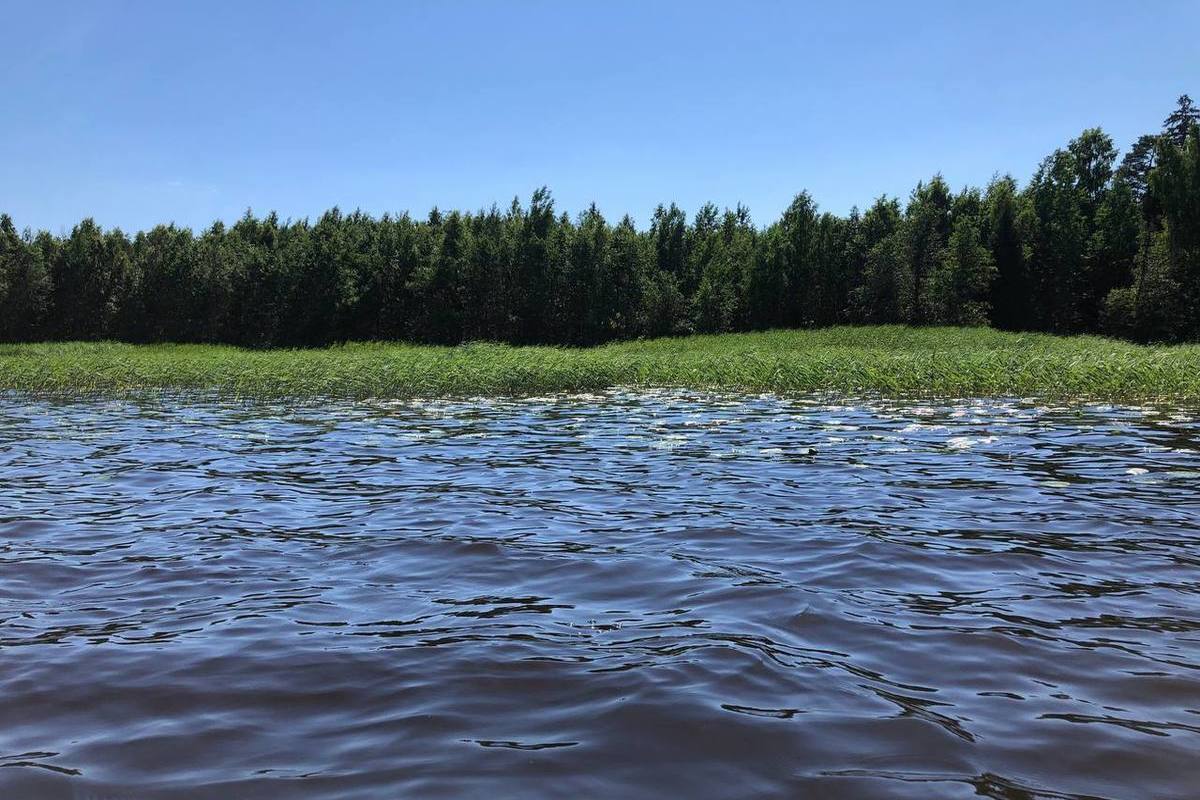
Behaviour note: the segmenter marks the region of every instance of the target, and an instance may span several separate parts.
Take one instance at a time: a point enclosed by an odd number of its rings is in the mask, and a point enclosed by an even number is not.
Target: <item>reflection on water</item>
[[[59,404],[7,396],[0,408],[0,796],[26,798],[533,797],[1194,798],[1200,778],[1200,421],[1188,411],[978,401],[925,405],[660,392],[528,400],[286,405],[240,404],[204,398]]]

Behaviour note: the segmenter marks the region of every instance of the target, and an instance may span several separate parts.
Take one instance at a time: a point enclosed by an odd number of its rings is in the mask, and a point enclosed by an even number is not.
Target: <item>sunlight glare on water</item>
[[[1003,400],[930,403],[620,391],[516,400],[271,404],[194,397],[60,403],[6,395],[0,435],[0,796],[19,798],[537,797],[1192,798],[1200,782],[1200,423],[1190,409],[1054,406]]]

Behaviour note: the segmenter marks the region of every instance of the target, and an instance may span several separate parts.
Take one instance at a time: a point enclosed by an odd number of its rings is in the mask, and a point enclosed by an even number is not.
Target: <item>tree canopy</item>
[[[558,210],[549,189],[539,188],[528,201],[474,212],[432,210],[425,218],[330,210],[314,222],[247,213],[229,227],[219,222],[199,232],[167,224],[131,235],[83,220],[64,236],[18,229],[11,218],[0,214],[0,341],[89,340],[220,342],[256,347],[313,346],[348,340],[404,340],[447,343],[475,340],[582,345],[635,337],[856,323],[991,325],[1005,329],[1104,333],[1145,340],[1179,340],[1200,338],[1200,111],[1185,94],[1159,130],[1139,137],[1118,164],[1118,148],[1102,130],[1092,127],[1045,158],[1024,188],[1010,177],[997,177],[988,187],[954,189],[938,174],[920,182],[908,198],[879,197],[864,211],[841,216],[823,212],[808,192],[800,192],[778,220],[757,227],[747,209],[704,205],[691,217],[674,203],[659,205],[645,231],[628,218],[610,222],[594,205],[574,217]]]

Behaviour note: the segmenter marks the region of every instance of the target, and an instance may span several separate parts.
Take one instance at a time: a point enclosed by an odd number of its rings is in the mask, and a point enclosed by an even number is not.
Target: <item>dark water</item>
[[[1200,423],[1192,412],[1094,407],[1050,409],[1014,402],[826,405],[814,400],[616,393],[602,397],[408,404],[278,406],[171,400],[62,404],[0,397],[0,798],[327,798],[431,797],[1200,798]]]

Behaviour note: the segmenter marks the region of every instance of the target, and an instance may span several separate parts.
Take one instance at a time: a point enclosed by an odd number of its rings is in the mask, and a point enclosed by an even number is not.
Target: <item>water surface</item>
[[[1187,410],[1044,406],[1016,401],[913,403],[615,392],[596,397],[285,406],[187,398],[67,403],[0,397],[0,796],[18,798],[736,797],[939,798],[1193,798],[1200,786],[1200,425]]]

